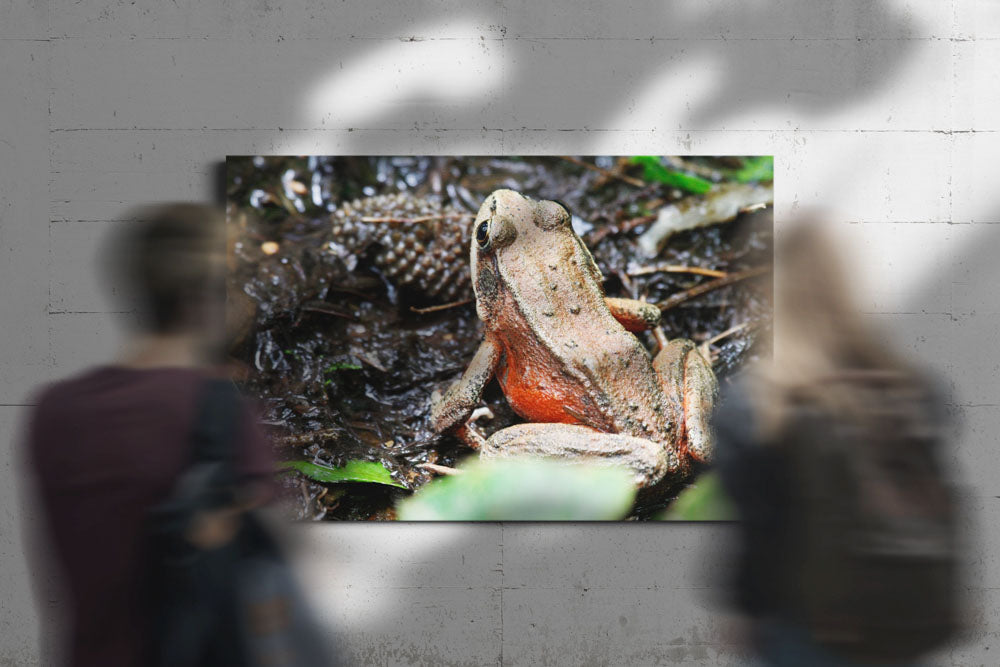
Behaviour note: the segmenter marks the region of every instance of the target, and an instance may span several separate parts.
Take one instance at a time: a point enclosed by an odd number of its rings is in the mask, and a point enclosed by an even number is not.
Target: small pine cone
[[[437,198],[420,198],[400,193],[370,197],[343,204],[331,214],[332,253],[362,255],[374,244],[380,248],[375,257],[375,264],[396,286],[413,288],[425,297],[441,301],[472,297],[467,258],[473,216],[450,206],[443,206]],[[442,276],[450,276],[443,282]]]

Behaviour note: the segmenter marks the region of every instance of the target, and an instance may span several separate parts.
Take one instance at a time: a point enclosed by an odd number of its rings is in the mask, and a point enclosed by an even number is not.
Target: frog
[[[558,202],[534,199],[513,190],[499,189],[485,198],[475,219],[470,241],[470,270],[477,314],[483,324],[484,336],[463,375],[444,392],[431,393],[431,427],[439,434],[452,433],[486,460],[522,456],[551,458],[571,463],[596,463],[624,467],[639,489],[686,477],[698,463],[710,463],[712,451],[711,413],[719,387],[711,366],[691,340],[680,338],[667,341],[653,357],[635,334],[657,328],[661,314],[657,305],[634,299],[606,297],[603,275],[587,247],[573,228],[568,210]],[[484,388],[495,377],[512,409],[526,421],[484,436],[476,422],[487,412],[480,404]]]

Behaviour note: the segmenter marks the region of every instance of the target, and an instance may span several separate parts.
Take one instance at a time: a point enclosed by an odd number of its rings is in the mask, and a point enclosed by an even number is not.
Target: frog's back
[[[664,400],[644,346],[613,317],[605,302],[598,269],[581,241],[571,232],[570,242],[547,244],[528,256],[522,255],[517,265],[523,273],[506,276],[503,282],[511,287],[505,297],[505,314],[491,329],[506,353],[498,377],[510,404],[520,414],[531,421],[577,423],[605,431],[658,439],[669,437],[669,425],[662,412]]]

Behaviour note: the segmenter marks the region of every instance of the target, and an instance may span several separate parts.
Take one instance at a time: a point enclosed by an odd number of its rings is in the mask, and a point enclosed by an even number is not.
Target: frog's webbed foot
[[[482,446],[486,443],[486,439],[480,431],[476,423],[480,419],[493,419],[494,415],[490,409],[484,406],[475,409],[467,421],[455,430],[455,436],[461,440],[468,446],[473,449],[481,450]]]
[[[655,357],[653,365],[670,410],[670,416],[678,426],[678,451],[704,463],[712,458],[713,436],[711,428],[712,411],[718,390],[717,381],[709,363],[700,354],[692,341],[684,339],[676,339],[667,344]]]
[[[642,301],[631,299],[605,297],[605,302],[613,317],[627,330],[634,333],[652,329],[660,323],[661,311],[656,305]]]
[[[484,406],[478,407],[469,411],[463,403],[453,400],[447,403],[448,393],[443,398],[440,392],[436,391],[431,395],[431,404],[432,424],[436,432],[453,431],[454,435],[468,446],[474,449],[479,449],[486,440],[476,424],[481,419],[493,419],[494,415],[488,407]],[[460,387],[458,382],[450,388],[449,392]]]
[[[636,484],[641,487],[651,486],[671,472],[675,472],[686,466],[685,462],[656,442],[627,435],[604,433],[579,425],[548,423],[525,423],[505,428],[493,434],[480,448],[480,459],[491,459],[522,456],[546,457],[568,462],[587,463],[602,465],[617,465],[632,470]]]

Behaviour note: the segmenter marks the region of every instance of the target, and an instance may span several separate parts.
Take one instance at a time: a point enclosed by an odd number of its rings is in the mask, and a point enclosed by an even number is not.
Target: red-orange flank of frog
[[[478,314],[485,326],[485,337],[464,375],[445,394],[432,397],[432,415],[435,431],[454,431],[484,458],[526,455],[623,465],[634,472],[637,485],[649,486],[669,475],[686,471],[691,460],[707,460],[712,446],[708,421],[717,388],[711,368],[689,340],[673,340],[653,359],[632,332],[655,327],[661,314],[656,306],[636,300],[606,298],[602,286],[603,278],[589,251],[572,228],[568,211],[553,201],[535,201],[512,190],[498,190],[487,197],[478,213],[471,242],[471,271]],[[503,429],[484,440],[471,418],[487,382],[495,376],[512,408],[528,422]]]

